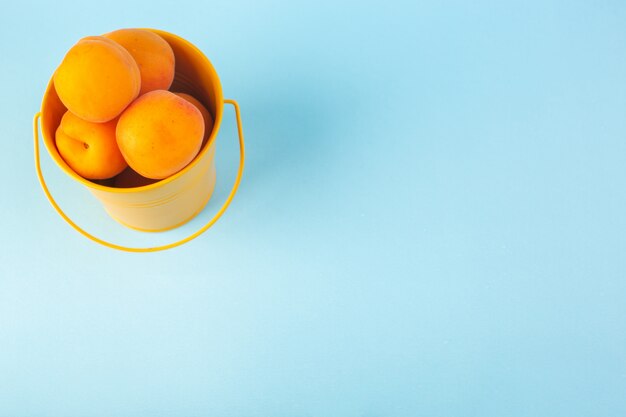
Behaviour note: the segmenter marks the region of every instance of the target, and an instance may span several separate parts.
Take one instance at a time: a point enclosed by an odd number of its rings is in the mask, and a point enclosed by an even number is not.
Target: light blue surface
[[[622,1],[526,1],[251,2],[99,2],[34,4],[24,0],[4,4],[0,15],[2,95],[0,103],[0,170],[3,180],[0,214],[0,416],[344,416],[626,416],[626,3]],[[241,188],[227,214],[207,234],[181,248],[157,254],[125,254],[98,247],[71,230],[50,208],[37,182],[33,168],[31,123],[51,74],[67,49],[81,37],[125,27],[154,27],[173,32],[193,42],[214,62],[227,96],[240,100],[249,156]],[[43,166],[51,188],[64,208],[84,227],[116,242],[144,245],[171,241],[197,229],[224,199],[234,178],[237,155],[233,112],[227,108],[218,140],[218,189],[206,212],[187,226],[163,236],[130,232],[110,220],[90,194],[63,174],[45,153]]]

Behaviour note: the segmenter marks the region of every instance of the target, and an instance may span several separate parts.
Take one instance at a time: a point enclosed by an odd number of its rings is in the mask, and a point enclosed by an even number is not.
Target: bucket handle
[[[38,123],[42,112],[38,112],[34,117],[33,123],[34,133],[34,143],[35,163],[38,179],[47,198],[56,211],[71,227],[84,236],[93,241],[106,247],[122,251],[131,252],[153,252],[166,250],[179,246],[192,240],[199,236],[211,227],[222,215],[226,210],[236,193],[240,183],[244,167],[245,154],[244,145],[244,138],[239,107],[237,101],[230,99],[224,99],[224,103],[233,105],[236,115],[240,152],[240,161],[236,178],[230,193],[220,209],[205,225],[192,234],[180,240],[165,245],[150,247],[128,247],[109,242],[99,238],[91,234],[83,229],[70,219],[59,206],[51,194],[47,186],[43,176],[40,164],[39,139],[39,128]]]

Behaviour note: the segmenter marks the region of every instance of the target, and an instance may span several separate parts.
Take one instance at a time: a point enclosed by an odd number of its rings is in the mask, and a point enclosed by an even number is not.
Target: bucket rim
[[[42,123],[42,134],[44,138],[44,144],[47,149],[49,154],[55,161],[60,168],[68,175],[85,186],[92,189],[117,194],[135,193],[159,188],[179,178],[192,169],[204,156],[215,143],[216,139],[222,120],[224,105],[224,101],[222,87],[220,78],[212,63],[201,50],[189,41],[177,35],[163,30],[151,28],[139,28],[137,29],[147,30],[162,36],[168,43],[170,38],[190,49],[203,61],[208,70],[214,74],[216,102],[216,106],[212,131],[206,143],[193,160],[182,169],[176,173],[168,177],[147,185],[135,187],[120,188],[103,185],[96,183],[77,174],[65,161],[57,150],[50,149],[49,143],[54,146],[54,139],[45,141],[46,137]],[[44,94],[40,111],[43,116],[47,97],[54,88],[54,72],[49,81]]]

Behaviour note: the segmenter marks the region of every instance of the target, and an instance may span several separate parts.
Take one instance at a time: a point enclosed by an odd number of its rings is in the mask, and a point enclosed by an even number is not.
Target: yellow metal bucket
[[[75,229],[88,238],[111,248],[135,252],[144,252],[168,249],[182,244],[198,236],[209,228],[225,211],[235,194],[241,179],[244,161],[244,146],[239,107],[234,100],[224,99],[219,78],[211,63],[198,48],[180,37],[160,30],[148,29],[163,37],[171,46],[175,54],[176,72],[171,90],[190,94],[200,100],[214,117],[214,125],[210,137],[195,159],[182,170],[170,177],[149,185],[131,188],[115,188],[89,181],[73,171],[62,158],[55,145],[55,132],[66,109],[58,97],[51,79],[44,95],[41,110],[34,118],[35,158],[37,173],[44,192],[57,212]],[[103,205],[108,214],[119,223],[137,230],[154,232],[163,231],[180,226],[195,217],[207,204],[215,187],[216,173],[214,161],[216,137],[221,125],[225,103],[233,105],[237,117],[240,151],[240,165],[232,191],[219,211],[208,223],[191,235],[179,241],[167,245],[143,248],[132,248],[110,243],[88,233],[73,222],[62,210],[54,200],[47,187],[40,167],[38,125],[40,119],[43,141],[51,157],[62,170],[72,178],[85,186]]]

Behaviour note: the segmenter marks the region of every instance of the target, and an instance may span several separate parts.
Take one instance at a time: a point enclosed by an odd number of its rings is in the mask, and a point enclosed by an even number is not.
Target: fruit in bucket
[[[103,36],[116,42],[127,50],[132,56],[138,65],[141,77],[141,84],[140,95],[157,89],[168,90],[173,81],[175,73],[175,58],[174,53],[171,47],[165,40],[155,33],[141,29],[121,29],[103,35]]]
[[[147,178],[142,176],[132,169],[132,168],[128,167],[114,178],[112,185],[117,188],[131,188],[144,186],[149,185],[158,181],[158,180]]]
[[[90,36],[82,39],[68,51],[60,65],[54,73],[54,85],[61,102],[73,113],[82,119],[92,122],[107,122],[115,118],[139,95],[141,80],[139,68],[135,60],[127,50],[112,40],[101,36]]]
[[[122,154],[130,167],[144,177],[155,179],[162,179],[172,175],[179,171],[192,161],[199,151],[203,140],[205,127],[201,112],[195,105],[171,92],[164,90],[156,90],[143,95],[133,102],[122,114],[119,119],[116,130],[117,143]]]
[[[175,73],[175,58],[173,50],[167,41],[154,32],[142,29],[120,29],[103,35],[83,38],[68,51],[53,77],[55,90],[68,111],[63,117],[56,132],[56,143],[60,155],[76,173],[101,185],[124,188],[142,186],[173,175],[189,164],[207,142],[213,128],[213,117],[200,101],[188,94],[169,92]],[[106,183],[101,180],[112,179]]]
[[[117,123],[116,119],[103,123],[95,123],[84,120],[67,111],[62,118],[55,135],[57,149],[65,161],[73,170],[84,178],[97,180],[110,178],[118,174],[126,168],[127,164],[117,146],[115,132]]]
[[[188,94],[184,93],[176,92],[175,94],[185,99],[191,103],[199,109],[203,117],[204,122],[205,126],[205,131],[203,140],[201,148],[207,143],[212,131],[213,123],[214,125],[213,118],[209,112],[204,106],[201,102],[194,97]]]

